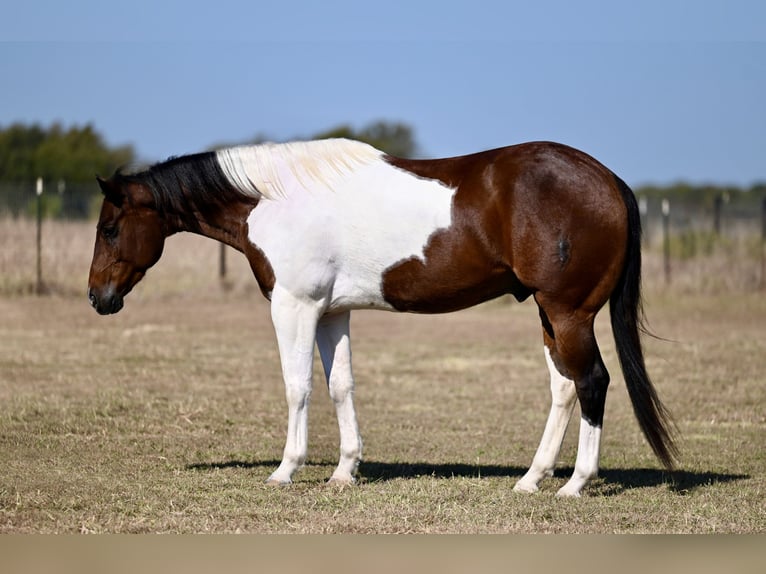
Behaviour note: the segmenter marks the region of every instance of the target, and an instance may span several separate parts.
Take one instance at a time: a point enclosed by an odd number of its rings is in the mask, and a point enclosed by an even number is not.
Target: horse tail
[[[640,335],[641,331],[645,332],[641,292],[641,224],[638,206],[633,192],[625,182],[614,175],[627,209],[628,235],[625,263],[619,280],[610,298],[611,323],[619,360],[635,415],[642,431],[656,455],[666,468],[672,469],[678,456],[678,450],[674,442],[675,426],[669,413],[660,400],[646,370]]]

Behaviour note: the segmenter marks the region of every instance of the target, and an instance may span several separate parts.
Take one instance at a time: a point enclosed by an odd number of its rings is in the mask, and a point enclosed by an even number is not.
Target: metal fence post
[[[723,201],[723,196],[719,194],[715,196],[713,204],[713,231],[716,236],[720,236],[721,232],[721,221]]]
[[[227,272],[226,265],[226,246],[224,243],[220,243],[219,266],[219,279],[224,283],[226,276]]]
[[[639,209],[642,231],[642,242],[646,248],[649,244],[649,229],[648,206],[648,198],[641,196],[638,201]]]
[[[669,200],[665,198],[662,202],[663,238],[664,269],[665,279],[665,283],[669,286],[671,278],[670,251],[669,223],[670,217],[670,205]]]
[[[760,285],[760,289],[766,289],[766,196],[763,196],[761,204],[761,262]]]
[[[36,183],[36,292],[38,295],[42,293],[43,289],[42,284],[42,264],[41,260],[42,236],[41,228],[42,226],[42,205],[43,179],[38,176]]]

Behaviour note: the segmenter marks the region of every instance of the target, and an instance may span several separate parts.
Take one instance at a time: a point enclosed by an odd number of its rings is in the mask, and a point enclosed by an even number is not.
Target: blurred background
[[[766,113],[762,102],[766,93],[766,5],[758,1],[622,2],[389,2],[384,5],[349,1],[259,3],[227,0],[201,5],[182,1],[114,3],[85,0],[74,6],[43,0],[6,5],[0,31],[0,295],[35,293],[81,294],[84,289],[100,199],[94,176],[111,174],[118,166],[150,164],[173,156],[234,144],[341,136],[362,139],[392,154],[413,157],[446,157],[532,140],[558,140],[594,155],[633,187],[641,203],[645,233],[646,281],[650,288],[710,292],[760,290],[766,286]],[[152,289],[189,293],[253,289],[245,263],[199,238],[173,238]]]

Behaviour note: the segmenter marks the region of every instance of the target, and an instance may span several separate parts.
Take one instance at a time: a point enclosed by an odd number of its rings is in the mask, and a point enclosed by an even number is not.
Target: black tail
[[[678,456],[678,451],[673,438],[675,428],[670,415],[660,400],[646,370],[639,331],[645,331],[643,324],[643,310],[641,300],[641,224],[638,206],[632,190],[618,177],[614,176],[622,193],[628,212],[628,237],[626,259],[620,279],[610,299],[611,324],[621,367],[636,417],[645,436],[657,457],[668,469],[672,469]]]

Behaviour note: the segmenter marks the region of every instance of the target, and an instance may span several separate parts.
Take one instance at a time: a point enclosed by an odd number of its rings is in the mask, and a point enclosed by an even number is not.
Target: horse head
[[[124,298],[143,277],[148,269],[158,261],[162,253],[166,234],[164,222],[151,191],[147,186],[124,177],[118,173],[106,180],[97,178],[104,196],[98,223],[93,257],[88,279],[88,296],[91,304],[100,315],[117,313],[123,306]]]

